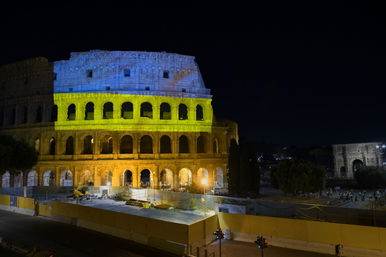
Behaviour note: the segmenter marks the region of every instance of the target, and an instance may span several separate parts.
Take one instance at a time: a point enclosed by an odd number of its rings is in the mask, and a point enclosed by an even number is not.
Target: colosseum
[[[38,162],[32,169],[15,173],[1,171],[2,187],[67,186],[92,185],[98,187],[118,187],[151,188],[170,190],[184,190],[193,183],[211,189],[227,187],[226,179],[228,148],[231,140],[238,140],[237,124],[230,121],[215,119],[211,104],[212,96],[205,86],[197,64],[192,56],[161,52],[115,51],[94,50],[92,51],[71,53],[69,60],[50,62],[45,58],[40,57],[0,66],[0,133],[4,135],[12,135],[31,144],[39,153]]]

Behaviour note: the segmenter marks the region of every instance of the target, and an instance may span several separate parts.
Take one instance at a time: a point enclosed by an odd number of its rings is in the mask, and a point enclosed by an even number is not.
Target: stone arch
[[[82,153],[85,154],[93,154],[94,142],[94,138],[90,135],[89,135],[85,137],[83,141],[83,149]]]
[[[215,170],[216,174],[215,187],[218,188],[223,188],[224,186],[224,173],[222,169],[218,167]]]
[[[39,105],[36,109],[35,122],[38,123],[39,123],[43,121],[43,109],[41,105]]]
[[[140,187],[143,188],[149,188],[151,185],[151,171],[149,169],[145,169],[140,172]]]
[[[130,102],[124,102],[121,107],[121,117],[125,119],[133,119],[133,104]]]
[[[204,119],[204,114],[202,106],[198,104],[196,107],[196,120],[199,121],[203,121]]]
[[[159,181],[159,185],[161,189],[172,189],[173,187],[173,171],[169,169],[165,168],[160,173]]]
[[[113,140],[112,136],[106,135],[101,140],[101,145],[100,150],[101,148],[101,154],[112,154],[113,152]]]
[[[54,137],[51,137],[49,141],[49,155],[55,155],[56,151],[56,141]]]
[[[94,182],[92,174],[89,170],[85,170],[80,174],[79,185],[93,185],[94,183]]]
[[[171,142],[171,140],[169,136],[165,135],[163,135],[160,139],[160,153],[172,153]]]
[[[13,186],[16,187],[22,187],[23,185],[23,172],[21,171],[19,171],[15,173],[14,176],[14,181]]]
[[[109,170],[105,171],[102,175],[101,180],[101,186],[111,186],[112,184],[113,173],[110,171]]]
[[[67,120],[75,120],[76,116],[76,108],[75,104],[70,104],[67,109]]]
[[[178,114],[179,120],[187,120],[188,118],[188,107],[184,104],[179,104],[178,110]]]
[[[201,136],[198,136],[197,140],[196,144],[197,142],[197,153],[204,153],[206,152],[206,148],[205,145],[206,147],[205,137],[203,135],[199,135]]]
[[[88,102],[85,107],[85,115],[84,119],[87,120],[94,120],[94,103],[92,102]]]
[[[61,172],[60,181],[60,186],[73,186],[73,176],[71,171],[69,170],[65,170]]]
[[[179,153],[187,153],[191,152],[189,150],[189,141],[187,137],[188,136],[182,135],[179,138]]]
[[[216,137],[213,141],[213,153],[217,154],[218,152],[219,154],[219,147],[218,140]]]
[[[360,170],[360,169],[364,167],[364,165],[363,161],[359,160],[360,159],[355,159],[352,163],[352,168],[353,174],[354,174]]]
[[[145,102],[141,104],[140,111],[140,117],[146,117],[152,119],[153,117],[153,111],[151,103],[147,102]]]
[[[25,105],[22,109],[22,116],[21,114],[22,119],[21,123],[27,123],[28,121],[28,107],[26,106]]]
[[[38,175],[36,171],[34,170],[30,170],[27,175],[27,186],[38,186]]]
[[[346,167],[342,166],[340,169],[340,176],[344,178],[347,177],[347,172]]]
[[[141,137],[140,142],[140,153],[147,154],[149,154],[153,153],[153,144],[152,139],[149,135],[145,135]]]
[[[7,170],[6,172],[2,174],[2,182],[1,186],[4,188],[6,188],[10,187],[10,183],[11,177],[10,173]]]
[[[103,105],[103,119],[113,119],[113,104],[112,102],[108,102]]]
[[[169,104],[167,103],[162,103],[160,106],[160,119],[165,120],[170,120],[171,118],[171,108]]]
[[[127,186],[131,187],[133,182],[133,174],[131,170],[125,170],[123,173],[123,186]]]
[[[53,122],[57,121],[58,113],[58,107],[57,105],[53,105],[51,110],[50,121]]]
[[[120,141],[120,153],[123,154],[132,154],[133,152],[133,140],[131,136],[130,135],[126,135],[122,137]]]
[[[207,185],[209,181],[209,173],[207,169],[203,168],[199,168],[197,172],[197,174],[196,179],[198,184],[201,185],[205,185],[203,184]]]
[[[190,169],[186,168],[182,168],[179,172],[178,175],[178,179],[179,185],[183,187],[188,186],[192,184],[192,173]]]
[[[66,141],[65,155],[73,155],[74,153],[74,140],[72,136],[69,136]]]
[[[55,173],[53,171],[49,170],[48,170],[44,172],[43,177],[43,184],[41,185],[46,186],[55,186]]]

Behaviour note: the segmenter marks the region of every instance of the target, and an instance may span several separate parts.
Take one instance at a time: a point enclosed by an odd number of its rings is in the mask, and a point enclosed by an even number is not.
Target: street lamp
[[[206,186],[208,182],[207,178],[203,178],[201,181],[202,185],[203,183],[204,190],[204,194],[205,196],[205,192]]]

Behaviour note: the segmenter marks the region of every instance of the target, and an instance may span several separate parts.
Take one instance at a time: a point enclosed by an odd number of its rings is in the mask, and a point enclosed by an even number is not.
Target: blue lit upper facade
[[[59,93],[84,92],[125,94],[136,95],[147,95],[177,97],[188,98],[211,98],[210,91],[205,86],[197,64],[192,56],[161,52],[119,51],[92,50],[87,52],[79,52],[71,53],[70,60],[54,61],[54,92]]]

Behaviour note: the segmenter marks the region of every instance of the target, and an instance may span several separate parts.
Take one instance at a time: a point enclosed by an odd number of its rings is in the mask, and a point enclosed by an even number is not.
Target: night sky
[[[69,58],[69,52],[97,49],[110,50],[165,51],[195,56],[207,87],[211,89],[216,117],[231,119],[238,123],[240,136],[252,140],[303,146],[308,145],[326,145],[338,143],[386,141],[386,120],[384,116],[386,89],[386,17],[381,6],[366,6],[354,5],[349,2],[331,6],[315,5],[284,5],[279,2],[269,6],[245,7],[234,9],[201,9],[194,6],[177,9],[151,9],[122,7],[118,9],[100,9],[71,7],[58,9],[0,10],[1,35],[0,65],[30,57],[43,56],[52,61]]]

